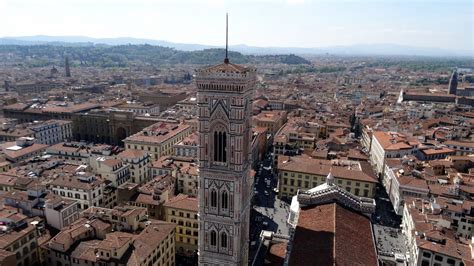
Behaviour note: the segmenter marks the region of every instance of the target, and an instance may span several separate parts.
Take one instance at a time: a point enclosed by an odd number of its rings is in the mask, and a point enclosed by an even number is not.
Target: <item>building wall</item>
[[[54,193],[63,197],[75,200],[79,203],[78,207],[83,210],[84,210],[91,206],[102,206],[103,200],[103,193],[105,184],[104,186],[103,182],[100,186],[96,186],[94,189],[86,191],[73,188],[64,187],[56,186],[52,186],[51,188]]]
[[[27,231],[29,232],[16,241],[12,242],[5,246],[5,250],[12,252],[16,254],[16,260],[17,264],[16,265],[20,266],[32,265],[38,262],[39,258],[37,236],[36,229],[32,225],[28,224],[28,226],[31,229]]]
[[[150,156],[147,154],[145,157],[141,158],[135,158],[132,160],[126,160],[125,162],[129,164],[131,182],[133,183],[140,184],[150,180],[151,176],[150,161]]]
[[[198,189],[198,175],[195,175],[177,172],[177,186],[178,192],[195,197],[197,197]]]
[[[46,144],[50,145],[65,141],[66,140],[72,140],[73,136],[72,131],[72,122],[68,121],[57,121],[50,125],[47,125],[36,129],[34,136],[36,139],[36,143]]]
[[[65,208],[59,210],[55,210],[52,206],[48,206],[47,203],[44,211],[46,220],[49,225],[59,230],[66,226],[67,226],[75,221],[79,218],[79,210],[78,203],[74,202]]]
[[[463,265],[461,260],[435,252],[418,248],[418,252],[417,250],[418,256],[417,265],[428,266],[454,266],[452,265],[458,266]]]
[[[141,142],[130,140],[124,141],[126,149],[130,149],[141,150],[148,152],[152,157],[152,159],[157,160],[162,156],[171,155],[175,152],[173,146],[181,141],[192,133],[191,128],[192,127],[188,127],[182,131],[159,143],[157,142]]]
[[[383,170],[385,161],[385,151],[375,136],[372,136],[372,143],[370,153],[370,160],[372,164],[375,168],[377,173],[379,174],[383,174]]]
[[[189,157],[196,158],[197,156],[197,152],[198,148],[197,146],[185,145],[174,145],[174,155],[177,156]]]
[[[429,266],[451,266],[453,265],[458,266],[465,265],[458,259],[454,258],[444,255],[440,253],[425,250],[417,246],[415,232],[413,231],[414,227],[414,222],[405,203],[404,208],[402,222],[402,230],[405,235],[407,239],[407,246],[413,266],[416,262],[416,265]],[[448,263],[448,258],[450,261],[455,263]]]
[[[133,112],[100,112],[98,113],[82,113],[76,114],[72,117],[73,125],[73,135],[75,140],[79,141],[83,140],[116,145],[123,145],[122,140],[127,137],[138,132],[144,128],[158,122],[153,119],[137,119]]]
[[[295,195],[299,189],[302,190],[308,190],[322,184],[326,183],[326,176],[310,174],[299,172],[295,172],[291,171],[281,170],[279,173],[279,190],[278,195],[280,198],[285,197],[291,197]],[[376,182],[368,182],[351,180],[335,177],[335,184],[358,196],[363,197],[368,197],[373,198],[375,195]]]
[[[197,212],[193,212],[188,210],[183,210],[175,208],[169,207],[165,207],[166,219],[167,222],[175,223],[177,225],[176,230],[176,253],[183,253],[186,255],[193,255],[194,251],[198,249],[198,235],[199,231],[198,226],[198,219]]]
[[[375,136],[372,136],[372,145],[369,158],[371,163],[374,167],[377,173],[381,176],[383,176],[385,168],[385,158],[401,158],[406,155],[411,155],[415,154],[416,150],[414,149],[387,150],[383,148]]]

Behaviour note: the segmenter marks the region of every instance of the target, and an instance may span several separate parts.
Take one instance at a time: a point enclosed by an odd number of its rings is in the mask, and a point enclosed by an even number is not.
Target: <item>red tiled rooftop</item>
[[[371,224],[370,219],[360,214],[334,203],[309,207],[301,209],[293,241],[293,245],[290,256],[289,265],[377,265],[377,258],[375,246],[373,241]]]

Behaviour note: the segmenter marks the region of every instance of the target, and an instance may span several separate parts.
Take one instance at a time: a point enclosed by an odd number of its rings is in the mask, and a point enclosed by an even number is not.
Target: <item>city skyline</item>
[[[93,265],[168,266],[361,265],[474,266],[474,93],[473,0],[201,0],[43,0],[0,0],[0,151],[0,265]]]
[[[91,1],[70,1],[66,4],[55,0],[42,1],[41,4],[30,0],[13,1],[3,0],[0,5],[5,15],[0,18],[0,23],[12,26],[0,28],[0,36],[10,37],[40,35],[63,36],[87,36],[98,38],[128,37],[170,41],[171,42],[224,46],[224,34],[223,16],[227,11],[231,17],[229,45],[243,44],[262,47],[296,47],[315,48],[331,46],[347,46],[361,44],[394,44],[418,47],[437,48],[461,51],[467,54],[474,52],[472,31],[473,19],[473,4],[469,1],[368,1],[348,0],[335,2],[302,0],[280,1],[267,0],[255,1],[231,1],[221,0],[195,1],[191,0],[169,1],[165,0],[159,1],[144,0],[134,1],[124,0],[112,2],[108,0],[94,1],[93,6]]]

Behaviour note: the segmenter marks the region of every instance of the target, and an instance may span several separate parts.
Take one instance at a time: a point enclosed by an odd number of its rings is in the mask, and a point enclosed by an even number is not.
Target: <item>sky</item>
[[[127,37],[144,38],[183,43],[191,43],[213,45],[225,45],[225,13],[229,12],[229,41],[231,45],[242,44],[266,47],[272,46],[283,47],[322,47],[343,45],[388,43],[421,47],[431,47],[474,52],[474,0],[468,0],[0,0],[0,37],[41,35],[64,36],[84,36],[100,38],[117,37]]]

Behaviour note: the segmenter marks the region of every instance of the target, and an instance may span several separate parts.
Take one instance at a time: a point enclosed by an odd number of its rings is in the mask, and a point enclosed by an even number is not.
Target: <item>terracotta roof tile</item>
[[[374,241],[373,243],[371,223],[369,219],[363,215],[343,207],[335,203],[302,208],[299,215],[298,224],[295,231],[293,242],[293,247],[290,254],[289,265],[377,265],[377,256]]]

